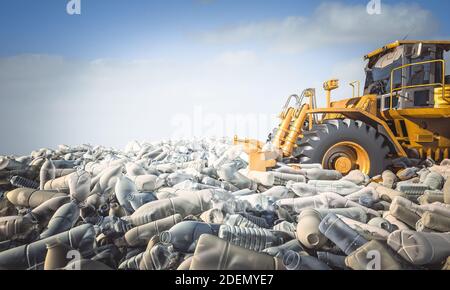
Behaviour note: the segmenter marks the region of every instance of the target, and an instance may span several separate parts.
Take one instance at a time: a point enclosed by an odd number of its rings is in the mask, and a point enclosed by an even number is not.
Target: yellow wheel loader
[[[263,148],[263,143],[253,140],[241,140],[235,137],[234,143],[243,145],[249,156],[251,170],[264,171],[276,165],[276,159],[285,158],[296,161],[297,166],[310,163],[319,163],[326,169],[335,169],[345,174],[356,168],[371,176],[379,174],[391,164],[391,160],[401,157],[420,159],[430,158],[436,161],[449,158],[450,142],[450,75],[446,75],[446,65],[444,54],[450,50],[450,41],[396,41],[372,52],[365,56],[367,62],[364,95],[359,97],[359,82],[353,82],[353,98],[331,102],[331,92],[339,87],[339,80],[331,80],[324,83],[326,108],[317,108],[315,89],[306,89],[300,96],[294,95],[289,97],[280,115],[281,121],[271,138],[271,149]],[[295,106],[289,105],[293,99],[297,102]]]

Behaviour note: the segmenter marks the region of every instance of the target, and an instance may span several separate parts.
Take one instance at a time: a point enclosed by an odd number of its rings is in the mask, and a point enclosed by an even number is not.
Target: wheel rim
[[[329,169],[334,169],[344,174],[348,174],[351,170],[358,169],[364,173],[369,175],[370,169],[370,160],[369,155],[365,149],[360,145],[356,143],[348,141],[344,141],[346,142],[341,142],[334,145],[327,151],[323,158],[322,167]]]

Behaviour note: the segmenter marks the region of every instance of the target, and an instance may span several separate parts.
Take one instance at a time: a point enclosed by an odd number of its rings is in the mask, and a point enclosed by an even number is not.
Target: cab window
[[[418,64],[420,63],[433,60],[431,47],[425,46],[424,47],[421,54],[417,57],[409,57],[411,63],[417,65],[413,65],[404,69],[404,71],[406,82],[406,86],[413,86],[429,84],[431,83],[431,75],[434,74],[440,70],[442,65],[436,63],[432,63]]]
[[[373,94],[381,95],[389,93],[391,84],[390,79],[392,70],[402,65],[402,60],[403,59],[399,58],[390,64],[386,66],[382,67],[374,67],[368,70],[366,76],[365,89],[368,93]],[[394,88],[401,86],[401,70],[394,72],[394,77],[393,82]]]

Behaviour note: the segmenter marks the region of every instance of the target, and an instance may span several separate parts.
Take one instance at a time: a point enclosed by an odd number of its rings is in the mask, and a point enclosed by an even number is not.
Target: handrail
[[[355,85],[357,85],[357,95],[356,97],[360,97],[360,88],[361,82],[359,80],[355,80],[357,81],[354,81],[348,84],[351,86],[352,86],[352,97],[355,98],[355,89]]]
[[[421,62],[408,64],[400,66],[396,68],[392,69],[391,73],[390,86],[390,108],[392,111],[393,99],[393,92],[396,91],[400,91],[404,89],[415,88],[423,87],[442,86],[442,96],[444,99],[445,95],[445,84],[446,64],[445,60],[441,59],[426,61]],[[393,87],[394,77],[394,72],[398,70],[401,70],[405,68],[410,67],[417,65],[421,65],[431,63],[438,63],[438,62],[442,63],[442,83],[434,83],[417,85],[403,86],[394,89]]]
[[[286,117],[286,112],[287,114],[288,107],[292,98],[295,98],[296,102],[296,109],[300,108],[303,97],[304,96],[300,97],[298,95],[294,94],[288,97],[286,102],[284,106],[283,107],[282,112],[280,116],[282,119]]]

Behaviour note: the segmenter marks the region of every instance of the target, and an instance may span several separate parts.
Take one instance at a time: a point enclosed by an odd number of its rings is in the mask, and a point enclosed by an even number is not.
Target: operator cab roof
[[[381,48],[375,50],[364,56],[364,59],[369,59],[382,53],[400,46],[400,45],[409,44],[416,44],[420,43],[427,44],[433,44],[441,46],[447,51],[450,50],[450,41],[444,40],[437,40],[433,41],[425,40],[404,40],[400,41],[396,41],[385,46]]]

